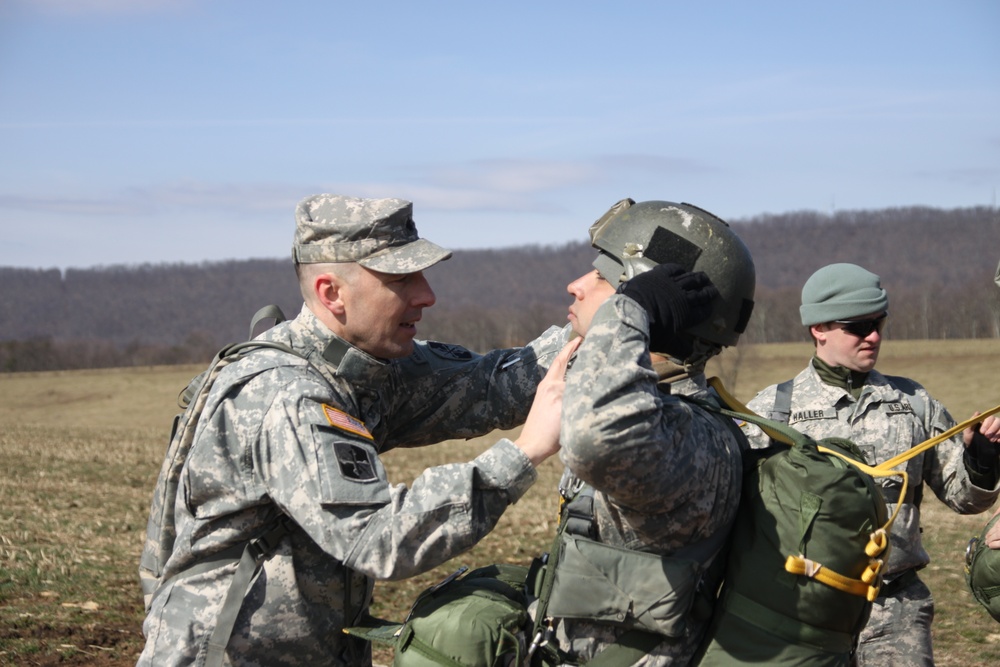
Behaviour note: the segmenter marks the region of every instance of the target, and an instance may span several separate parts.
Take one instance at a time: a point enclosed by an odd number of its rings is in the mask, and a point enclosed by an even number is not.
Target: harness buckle
[[[290,531],[290,520],[287,516],[283,516],[278,522],[276,526],[262,535],[251,540],[247,546],[247,551],[252,557],[255,565],[259,565],[270,556],[271,556],[278,546],[280,542]]]

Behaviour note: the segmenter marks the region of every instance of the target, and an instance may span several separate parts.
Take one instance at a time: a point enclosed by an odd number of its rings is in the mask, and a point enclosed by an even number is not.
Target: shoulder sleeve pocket
[[[327,505],[375,505],[389,503],[390,497],[385,470],[373,446],[368,443],[346,438],[342,431],[319,425],[313,425],[314,437],[318,450],[321,502]]]

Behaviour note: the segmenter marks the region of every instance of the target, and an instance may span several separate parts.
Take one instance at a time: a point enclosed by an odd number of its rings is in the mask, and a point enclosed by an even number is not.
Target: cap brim
[[[360,260],[357,263],[373,271],[390,274],[403,274],[412,273],[424,270],[452,256],[452,252],[424,239],[418,239],[408,244],[387,249]]]

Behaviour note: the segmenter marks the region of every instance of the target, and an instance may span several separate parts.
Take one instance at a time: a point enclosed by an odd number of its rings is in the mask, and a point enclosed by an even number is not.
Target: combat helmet
[[[593,265],[616,289],[621,283],[661,263],[676,263],[691,271],[703,271],[720,291],[710,318],[685,332],[696,338],[720,346],[733,346],[745,330],[752,312],[755,287],[755,267],[748,249],[727,223],[709,212],[690,204],[664,201],[648,201],[637,203],[631,199],[623,199],[613,206],[590,227],[591,245],[600,251]]]
[[[986,535],[1000,520],[1000,511],[992,516],[979,534],[970,540],[966,550],[966,565],[965,570],[966,582],[974,597],[996,621],[1000,622],[1000,550],[990,548],[986,543]]]

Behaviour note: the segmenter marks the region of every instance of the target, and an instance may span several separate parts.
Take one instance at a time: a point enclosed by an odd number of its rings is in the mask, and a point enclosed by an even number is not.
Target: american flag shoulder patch
[[[363,437],[369,440],[374,440],[372,436],[362,421],[328,404],[322,404],[323,411],[328,420],[330,425],[340,429]]]

